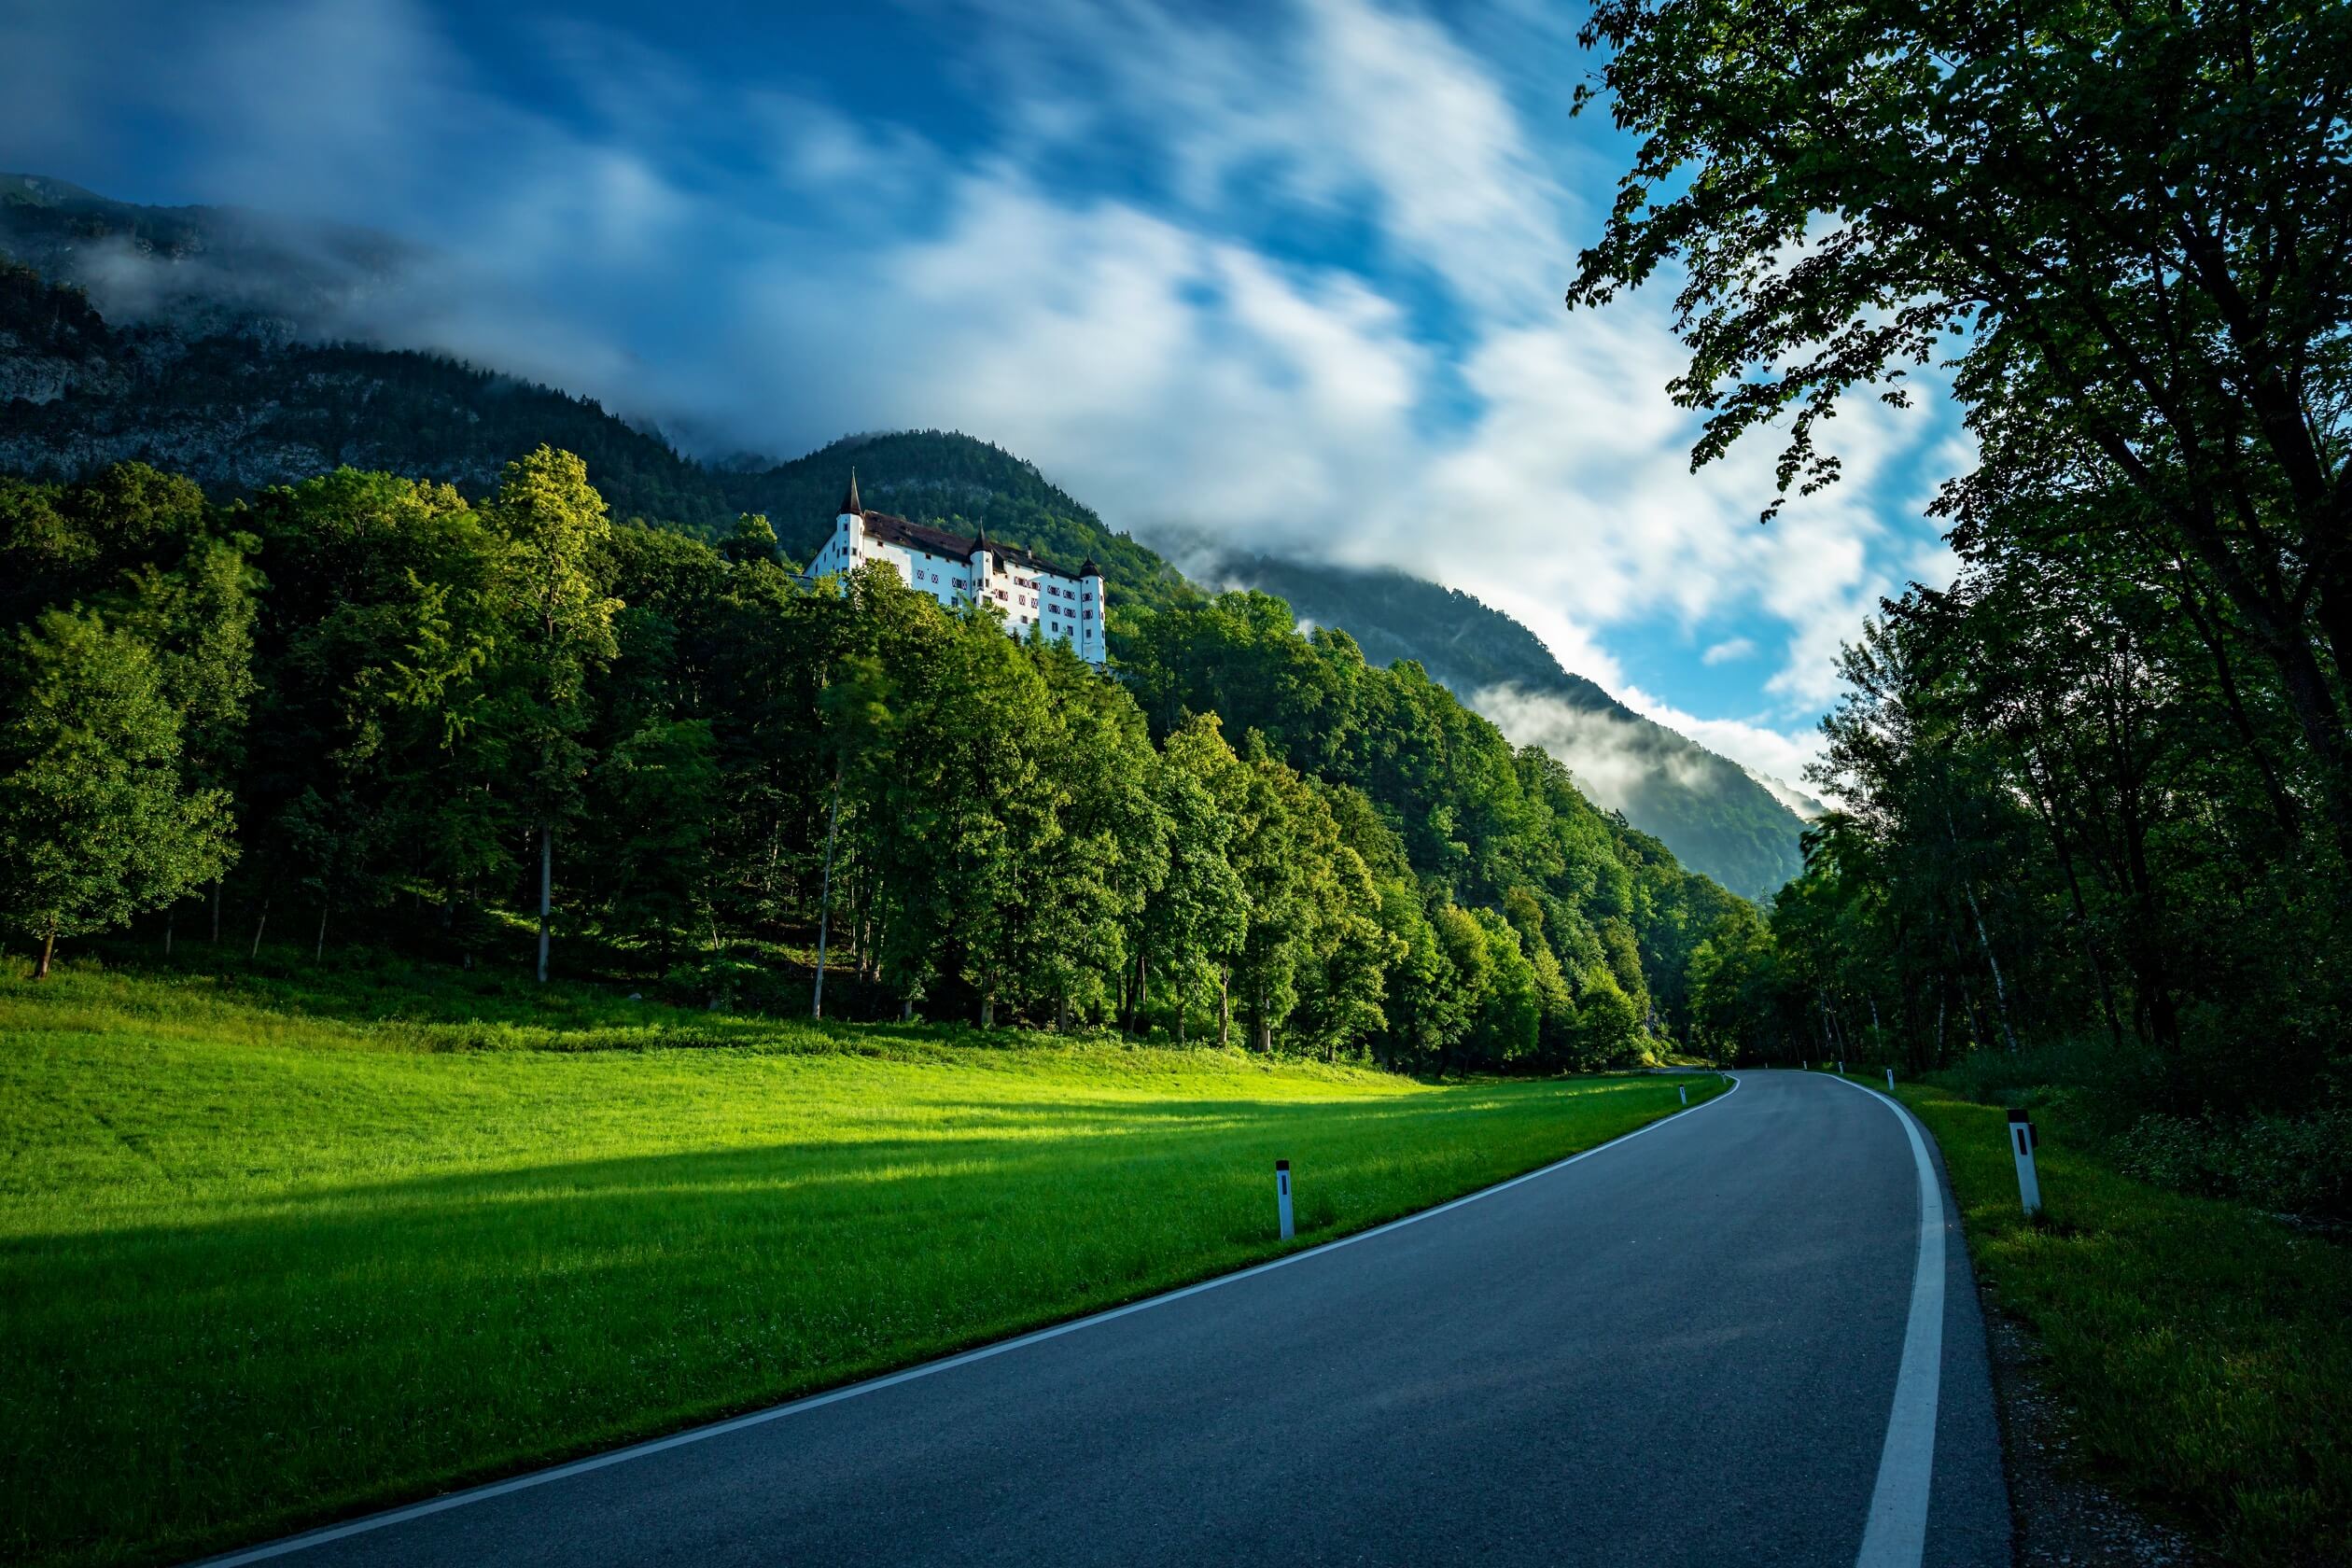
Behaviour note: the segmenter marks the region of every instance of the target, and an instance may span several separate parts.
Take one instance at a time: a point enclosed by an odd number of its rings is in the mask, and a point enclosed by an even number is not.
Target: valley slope
[[[918,520],[973,526],[1056,559],[1099,561],[1121,606],[1158,609],[1195,590],[1181,572],[1009,452],[959,433],[910,431],[849,436],[791,462],[701,463],[593,400],[436,355],[316,340],[366,326],[370,302],[397,295],[403,253],[396,242],[351,231],[314,234],[233,209],[136,207],[31,175],[0,175],[0,248],[31,267],[0,265],[0,471],[66,477],[133,458],[189,474],[221,494],[245,493],[346,465],[444,480],[472,496],[486,492],[508,459],[543,441],[580,454],[614,511],[715,538],[747,511],[767,515],[788,554],[805,562],[824,539],[846,471],[854,464],[868,503]],[[1798,819],[1740,767],[1623,707],[1594,683],[1564,670],[1527,628],[1467,595],[1399,573],[1239,555],[1216,558],[1213,581],[1254,587],[1287,600],[1301,618],[1349,631],[1376,664],[1408,657],[1501,722],[1500,692],[1554,707],[1552,734],[1514,733],[1560,753],[1597,798],[1665,843],[1684,862],[1749,898],[1767,898],[1799,869]]]

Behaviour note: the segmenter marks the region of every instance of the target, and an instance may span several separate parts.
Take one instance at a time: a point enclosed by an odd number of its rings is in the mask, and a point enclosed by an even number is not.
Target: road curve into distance
[[[623,1564],[1271,1564],[1985,1565],[2009,1562],[2009,1516],[1976,1293],[1934,1152],[1889,1099],[1822,1075],[1755,1071],[1731,1094],[1565,1163],[1398,1225],[1095,1318],[737,1421],[215,1560],[328,1565]]]

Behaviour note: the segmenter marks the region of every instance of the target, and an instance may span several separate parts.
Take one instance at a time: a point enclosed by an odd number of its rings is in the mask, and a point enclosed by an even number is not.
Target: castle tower
[[[1106,585],[1102,570],[1090,555],[1083,564],[1079,571],[1082,615],[1080,634],[1075,642],[1075,650],[1081,656],[1099,665],[1105,656],[1107,649],[1107,628],[1104,618],[1107,606]]]
[[[840,505],[833,545],[845,571],[854,567],[858,551],[863,542],[864,528],[863,514],[854,469],[852,468],[847,488]]]

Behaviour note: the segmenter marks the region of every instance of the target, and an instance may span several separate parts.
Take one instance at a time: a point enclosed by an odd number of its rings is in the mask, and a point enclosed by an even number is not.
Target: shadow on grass
[[[791,1396],[1232,1267],[1276,1252],[1269,1165],[1282,1155],[1300,1170],[1300,1245],[1394,1216],[1623,1132],[1671,1107],[1671,1084],[1588,1096],[1506,1095],[1485,1085],[1368,1104],[1197,1099],[1057,1108],[981,1099],[942,1109],[946,1121],[1019,1117],[1036,1130],[1015,1135],[949,1125],[939,1133],[575,1161],[296,1191],[251,1210],[0,1243],[0,1313],[11,1325],[0,1369],[0,1422],[15,1456],[0,1471],[0,1553],[34,1561],[133,1561],[206,1548]]]
[[[212,1201],[211,1192],[185,1199],[185,1211],[168,1221],[108,1225],[103,1211],[83,1211],[73,1228],[21,1229],[0,1239],[0,1261],[34,1257],[64,1245],[132,1246],[334,1223],[337,1211],[353,1210],[370,1225],[483,1204],[550,1203],[640,1192],[675,1196],[708,1191],[756,1191],[768,1197],[984,1172],[1017,1185],[1098,1165],[1138,1170],[1178,1166],[1262,1183],[1274,1158],[1295,1158],[1308,1182],[1307,1151],[1345,1145],[1353,1164],[1390,1145],[1402,1154],[1424,1137],[1452,1142],[1448,1124],[1516,1113],[1537,1115],[1553,1083],[1497,1092],[1492,1085],[1458,1085],[1367,1102],[1225,1099],[1124,1100],[1078,1095],[1061,1100],[978,1099],[927,1102],[917,1115],[935,1129],[925,1133],[827,1131],[826,1135],[696,1151],[627,1155],[361,1182],[303,1181],[248,1197]],[[1633,1121],[1669,1102],[1650,1080],[1577,1083],[1576,1112],[1619,1111]],[[142,1197],[122,1205],[127,1216],[160,1206]]]

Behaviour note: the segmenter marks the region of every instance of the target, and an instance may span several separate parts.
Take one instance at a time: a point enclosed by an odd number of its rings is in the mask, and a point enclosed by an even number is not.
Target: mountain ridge
[[[0,175],[0,247],[34,264],[0,267],[0,469],[60,478],[134,457],[187,473],[216,491],[242,494],[348,464],[441,480],[479,496],[513,455],[544,441],[580,453],[615,511],[718,538],[745,511],[767,515],[788,554],[805,561],[823,541],[848,466],[872,503],[922,521],[987,531],[1053,559],[1098,558],[1120,604],[1152,610],[1197,590],[1167,556],[1110,525],[1033,464],[990,442],[957,432],[907,430],[850,434],[790,462],[742,456],[707,465],[592,399],[425,351],[309,340],[355,293],[385,287],[399,246],[343,230],[307,248],[287,227],[231,208],[140,208],[39,177]],[[1513,736],[1554,749],[1599,801],[1737,893],[1766,898],[1795,872],[1798,819],[1743,770],[1630,709],[1595,683],[1562,668],[1530,630],[1469,595],[1389,568],[1346,568],[1226,552],[1206,575],[1272,592],[1303,619],[1348,630],[1375,664],[1410,657]],[[1584,733],[1547,736],[1499,718],[1498,691],[1558,705]],[[91,256],[105,257],[105,280],[146,308],[119,324],[92,305],[81,268]],[[216,294],[222,256],[266,268],[281,253],[303,258],[297,280],[239,278]],[[167,281],[124,286],[125,256]]]
[[[1595,682],[1565,669],[1533,630],[1472,595],[1392,567],[1343,566],[1220,549],[1213,541],[1193,539],[1178,552],[1210,582],[1255,588],[1284,600],[1302,620],[1346,628],[1376,663],[1410,658],[1520,744],[1540,744],[1568,765],[1589,795],[1673,847],[1678,857],[1746,897],[1767,897],[1801,869],[1801,818],[1776,791],[1741,764],[1632,709]]]

